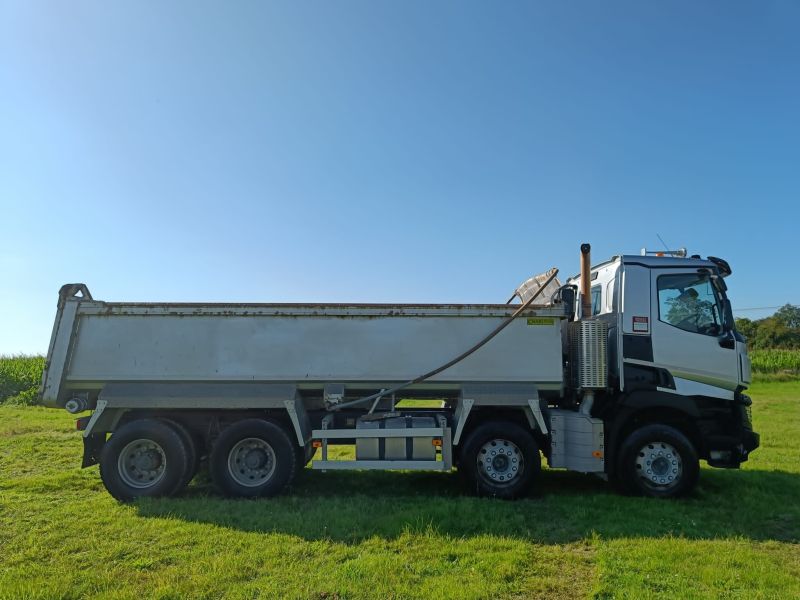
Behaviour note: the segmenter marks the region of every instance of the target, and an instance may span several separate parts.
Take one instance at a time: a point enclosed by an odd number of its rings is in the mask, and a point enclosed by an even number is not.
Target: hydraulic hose
[[[415,378],[392,388],[383,390],[372,395],[333,406],[330,410],[338,410],[375,400],[381,397],[393,394],[407,387],[424,381],[438,374],[456,364],[469,356],[486,344],[510,324],[514,319],[531,305],[558,273],[557,269],[553,268],[550,275],[547,279],[532,296],[483,339],[461,354],[439,367]]]

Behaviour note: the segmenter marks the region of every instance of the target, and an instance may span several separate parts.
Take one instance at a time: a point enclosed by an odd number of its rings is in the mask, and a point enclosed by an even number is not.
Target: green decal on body
[[[554,318],[539,317],[537,318],[527,318],[527,325],[554,325]]]

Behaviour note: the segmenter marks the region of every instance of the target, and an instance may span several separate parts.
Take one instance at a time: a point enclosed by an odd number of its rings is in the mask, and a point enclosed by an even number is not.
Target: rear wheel
[[[283,491],[291,481],[296,470],[297,454],[290,438],[283,428],[271,422],[259,419],[246,419],[233,424],[223,430],[215,443],[210,456],[209,466],[213,481],[222,492],[230,496],[251,497],[274,496]]]
[[[187,474],[191,469],[187,449],[179,433],[166,422],[156,419],[142,419],[128,423],[115,432],[103,447],[100,459],[100,472],[103,483],[110,494],[118,500],[127,502],[139,497],[170,496],[181,490],[185,484]]]
[[[691,442],[680,430],[667,425],[653,424],[644,426],[630,434],[623,443],[620,451],[617,473],[618,481],[625,491],[633,494],[661,498],[674,498],[688,494],[696,486],[699,476],[699,460],[695,449]]]
[[[538,446],[531,433],[515,423],[508,421],[494,421],[481,425],[471,432],[464,442],[460,455],[459,469],[464,475],[470,490],[475,492],[479,495],[510,499],[525,495],[539,473],[541,466],[541,459]]]
[[[199,468],[200,458],[194,439],[187,429],[179,422],[169,419],[162,419],[166,423],[176,431],[181,438],[187,453],[187,458],[189,467],[185,475],[182,487],[187,486],[197,473]]]

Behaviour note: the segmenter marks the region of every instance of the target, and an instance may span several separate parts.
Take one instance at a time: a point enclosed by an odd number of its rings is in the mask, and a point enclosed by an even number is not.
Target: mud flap
[[[96,434],[91,434],[83,438],[84,450],[81,468],[85,468],[99,463],[100,454],[106,441],[106,433],[98,433]]]

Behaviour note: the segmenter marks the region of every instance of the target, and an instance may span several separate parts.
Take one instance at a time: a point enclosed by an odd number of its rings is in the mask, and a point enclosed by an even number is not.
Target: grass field
[[[549,597],[783,598],[800,596],[800,395],[800,382],[763,382],[752,386],[754,423],[762,435],[762,446],[740,472],[704,469],[697,495],[684,501],[672,502],[617,496],[597,477],[544,470],[536,497],[512,503],[463,496],[456,474],[302,472],[289,496],[259,501],[227,500],[214,496],[208,481],[195,481],[183,497],[119,505],[104,491],[96,468],[78,469],[82,445],[71,418],[66,412],[23,406],[0,405],[0,598],[76,598],[95,594],[105,598],[264,597],[319,598],[414,597],[437,598],[525,598]]]
[[[795,374],[800,373],[800,349],[767,349],[763,350],[753,350],[749,351],[749,356],[751,360],[753,371],[759,373],[773,373],[786,372]]]
[[[38,402],[38,389],[41,382],[45,360],[43,356],[0,356],[0,404],[6,403],[13,404],[31,405]]]

